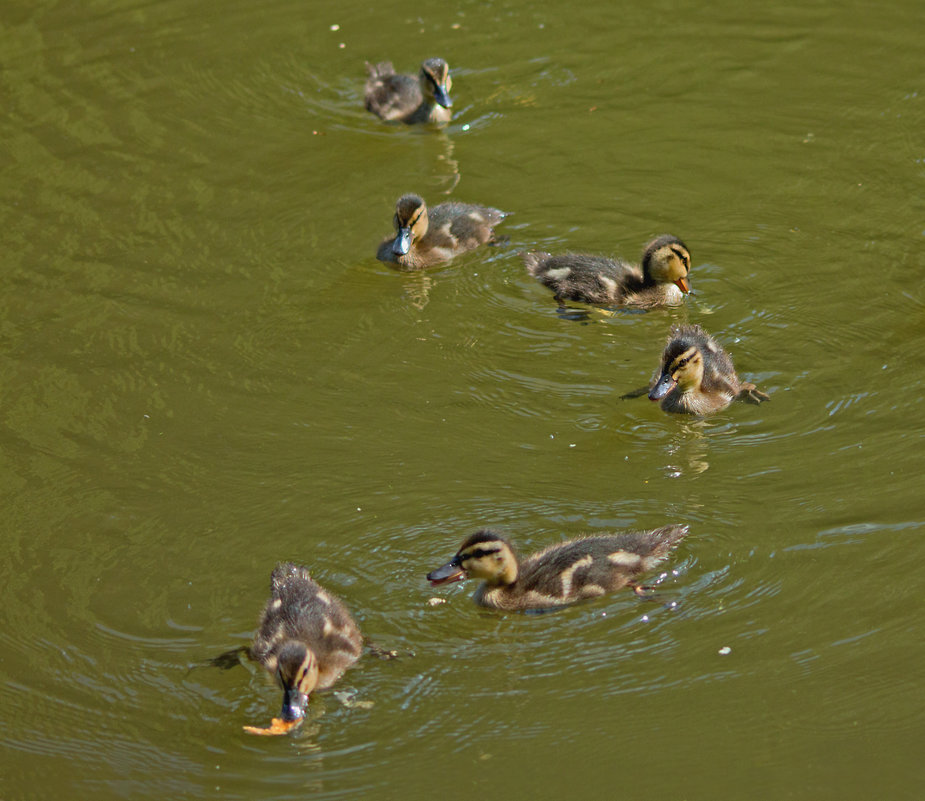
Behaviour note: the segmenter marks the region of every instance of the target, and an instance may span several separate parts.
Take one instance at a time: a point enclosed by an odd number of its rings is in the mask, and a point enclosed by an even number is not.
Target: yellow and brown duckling
[[[377,257],[380,261],[396,263],[406,270],[420,269],[451,259],[459,254],[495,240],[494,227],[504,219],[506,213],[494,208],[452,201],[442,203],[429,210],[421,196],[407,193],[397,201],[393,223],[397,233],[395,237],[384,240],[378,248]]]
[[[362,635],[343,602],[314,581],[305,567],[287,562],[278,564],[271,574],[271,595],[261,616],[258,629],[247,654],[274,676],[283,691],[282,707],[279,719],[275,719],[269,729],[245,728],[252,733],[281,733],[297,725],[304,715],[309,696],[315,690],[330,687],[361,654]]]
[[[430,58],[423,63],[417,77],[396,73],[391,63],[366,64],[368,76],[365,88],[365,107],[385,121],[397,121],[409,124],[424,123],[442,124],[450,121],[452,101],[449,94],[452,83],[447,62],[440,58]]]
[[[432,586],[474,577],[484,580],[472,598],[482,606],[505,610],[524,610],[549,608],[603,595],[629,586],[638,592],[643,590],[635,580],[664,560],[673,546],[689,532],[685,525],[669,525],[655,530],[609,535],[589,536],[555,544],[520,561],[507,540],[488,530],[480,530],[466,539],[451,561],[426,575]]]
[[[640,266],[600,256],[570,253],[555,256],[542,252],[529,252],[521,254],[528,272],[553,291],[558,302],[575,301],[592,304],[639,307],[644,308],[666,305],[679,305],[690,290],[689,276],[691,261],[689,250],[679,238],[669,235],[662,235],[652,241],[645,247]]]
[[[648,391],[649,400],[658,401],[663,411],[699,415],[708,415],[724,409],[737,399],[757,404],[770,399],[752,383],[739,381],[732,360],[719,344],[698,325],[672,326],[662,357],[661,364]]]

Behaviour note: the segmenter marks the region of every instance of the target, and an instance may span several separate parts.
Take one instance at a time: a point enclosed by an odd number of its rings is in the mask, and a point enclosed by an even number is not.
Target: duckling
[[[691,260],[689,251],[681,240],[671,235],[661,235],[645,246],[640,266],[595,255],[569,254],[555,256],[542,252],[529,252],[521,254],[528,272],[554,291],[556,300],[646,308],[664,305],[679,305],[690,290],[689,275]]]
[[[408,270],[420,269],[451,259],[459,254],[495,240],[494,227],[503,220],[507,213],[494,208],[451,201],[437,205],[429,210],[421,197],[414,194],[407,194],[398,199],[393,222],[398,235],[382,242],[377,250],[377,258],[384,262],[393,262]]]
[[[367,110],[387,121],[400,121],[408,124],[423,123],[441,124],[450,121],[452,102],[449,94],[452,83],[447,62],[440,58],[430,58],[423,63],[417,77],[396,73],[390,61],[374,64],[366,63],[368,76],[365,88],[365,105]]]
[[[555,544],[519,562],[510,543],[502,537],[486,529],[478,531],[468,537],[451,561],[426,575],[433,586],[467,578],[484,579],[472,598],[480,605],[503,610],[521,610],[549,608],[603,595],[629,585],[640,594],[644,589],[634,583],[637,577],[653,568],[667,556],[670,549],[688,533],[688,526],[671,525],[653,530],[611,535],[589,536]]]
[[[313,690],[330,687],[361,654],[362,635],[342,601],[326,591],[310,577],[308,569],[290,562],[277,564],[271,575],[271,595],[261,616],[258,629],[247,654],[276,678],[283,691],[281,722],[290,725],[271,732],[278,733],[303,719],[308,698]]]
[[[661,364],[648,391],[648,399],[659,402],[665,412],[685,413],[704,416],[721,410],[737,399],[757,404],[770,399],[767,394],[758,390],[754,384],[740,381],[735,372],[732,360],[713,338],[698,325],[672,326],[661,360]]]

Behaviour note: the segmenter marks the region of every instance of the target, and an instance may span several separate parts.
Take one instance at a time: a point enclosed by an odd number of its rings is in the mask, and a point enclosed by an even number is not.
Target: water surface
[[[923,778],[919,754],[924,698],[918,618],[923,522],[923,289],[922,12],[917,4],[593,4],[567,10],[555,3],[381,4],[113,3],[12,5],[5,9],[0,224],[4,241],[0,301],[0,470],[6,550],[0,668],[0,793],[5,798],[330,798],[535,797],[574,793],[705,799],[914,797]],[[688,522],[692,531],[657,576],[658,600],[643,602],[628,593],[542,616],[491,614],[469,603],[472,585],[430,590],[422,578],[478,526],[497,526],[527,552],[571,535]],[[276,560],[298,559],[347,602],[367,635],[404,655],[388,663],[367,655],[332,692],[317,697],[302,731],[288,738],[249,738],[240,726],[268,721],[279,694],[255,668],[216,671],[202,662],[249,639]],[[516,255],[527,247],[636,256],[652,236],[676,233],[693,250],[695,294],[678,310],[562,316]],[[734,407],[706,421],[669,417],[644,399],[619,400],[650,378],[670,324],[699,322],[730,351],[742,376],[771,393],[770,404]],[[422,274],[397,274],[373,257],[404,191],[493,205],[514,213],[502,226],[509,239]],[[439,53],[453,68],[455,120],[442,132],[385,126],[362,110],[363,61],[389,59],[406,71]]]

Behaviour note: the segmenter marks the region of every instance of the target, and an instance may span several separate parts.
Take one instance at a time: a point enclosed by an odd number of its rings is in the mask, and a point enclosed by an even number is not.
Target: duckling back
[[[474,597],[479,604],[500,609],[517,610],[554,607],[604,595],[634,584],[635,580],[665,559],[672,547],[688,533],[688,526],[670,525],[655,530],[585,537],[553,545],[524,559],[519,565],[517,579],[511,584],[496,586],[481,585]]]
[[[401,121],[414,113],[423,101],[418,80],[412,76],[396,73],[391,62],[382,62],[374,65],[367,62],[366,66],[368,75],[365,87],[365,108],[385,121]]]
[[[569,253],[555,256],[545,252],[528,252],[521,255],[527,271],[554,292],[556,301],[570,301],[600,304],[621,304],[627,295],[644,288],[642,270],[626,262],[593,255]]]
[[[585,537],[554,545],[529,557],[521,564],[518,581],[521,591],[555,599],[557,603],[564,603],[587,597],[593,597],[618,590],[652,569],[666,558],[671,548],[688,533],[688,527],[683,525],[669,525],[655,530]]]
[[[444,123],[450,120],[452,102],[449,95],[449,90],[452,83],[447,64],[443,59],[432,58],[423,62],[418,77],[396,73],[391,62],[366,63],[367,79],[364,92],[366,109],[384,120],[409,124],[426,123]]]
[[[318,663],[318,688],[329,687],[360,656],[362,645],[362,635],[342,601],[325,590],[311,578],[308,569],[287,561],[276,566],[271,575],[271,596],[264,609],[250,652],[251,657],[260,662],[270,673],[275,672],[280,651],[287,643],[294,640],[304,644],[313,652]]]
[[[646,245],[640,265],[593,255],[570,253],[556,256],[542,252],[529,252],[521,254],[528,272],[553,291],[558,302],[573,301],[594,304],[630,306],[641,308],[680,304],[690,288],[687,276],[690,268],[690,253],[679,238],[669,235],[662,235]]]
[[[429,233],[430,241],[443,247],[451,249],[455,253],[466,251],[495,240],[494,229],[508,214],[496,208],[464,203],[455,201],[450,201],[438,205],[430,210],[430,226]]]

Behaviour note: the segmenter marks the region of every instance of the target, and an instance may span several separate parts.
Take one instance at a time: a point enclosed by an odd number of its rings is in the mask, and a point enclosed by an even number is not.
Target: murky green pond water
[[[0,180],[0,465],[3,629],[0,633],[0,798],[527,798],[644,796],[656,799],[850,799],[919,797],[925,712],[922,561],[925,302],[925,64],[919,2],[560,4],[546,2],[432,3],[8,3],[0,13],[3,48]],[[478,526],[498,526],[526,552],[577,534],[659,525],[684,521],[692,531],[665,566],[655,603],[625,593],[544,616],[489,614],[469,602],[473,584],[432,591],[422,578]],[[414,654],[387,663],[366,655],[333,692],[317,696],[305,726],[291,738],[251,738],[240,727],[269,720],[280,695],[256,669],[215,670],[202,662],[249,639],[277,559],[300,560],[349,604],[364,631],[383,646]],[[692,249],[694,295],[679,309],[567,319],[522,266],[518,251],[571,249],[636,257],[647,239],[669,231]],[[771,393],[770,404],[736,406],[706,421],[668,417],[647,401],[619,399],[651,376],[670,323],[700,322],[730,350],[742,375]],[[398,274],[373,258],[404,191],[488,204],[514,213],[502,226],[510,240],[422,274]],[[439,53],[453,68],[455,120],[442,132],[385,126],[362,110],[363,61],[391,59],[404,71]]]

